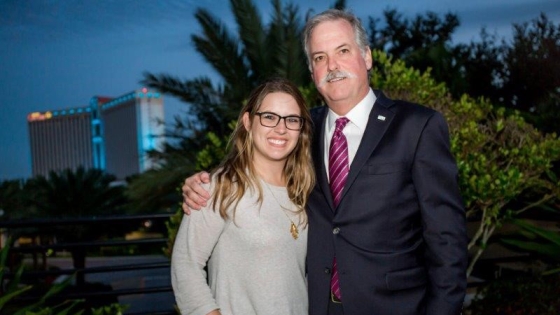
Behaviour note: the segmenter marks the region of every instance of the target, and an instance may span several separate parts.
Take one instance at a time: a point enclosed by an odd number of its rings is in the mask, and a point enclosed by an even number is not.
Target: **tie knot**
[[[339,117],[335,122],[335,132],[341,132],[349,121],[349,119],[345,117]]]

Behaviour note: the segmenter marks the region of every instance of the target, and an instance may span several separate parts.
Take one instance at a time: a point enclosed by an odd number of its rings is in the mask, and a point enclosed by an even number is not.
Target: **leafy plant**
[[[66,314],[79,315],[87,311],[79,306],[85,301],[81,299],[66,300],[54,306],[46,306],[48,300],[54,297],[67,287],[73,281],[73,277],[69,277],[63,281],[53,285],[36,301],[28,305],[23,306],[19,305],[16,306],[9,304],[25,293],[30,291],[35,287],[32,285],[26,285],[21,283],[21,277],[24,271],[24,265],[20,264],[9,280],[5,279],[8,272],[7,261],[8,255],[13,242],[11,238],[6,241],[6,245],[0,250],[0,314],[21,315],[68,315]],[[115,303],[110,305],[91,309],[91,315],[122,315],[122,312],[129,306],[125,306]]]
[[[394,98],[404,99],[429,106],[443,113],[447,119],[451,140],[451,149],[459,167],[459,184],[466,207],[468,218],[479,223],[478,227],[471,239],[468,247],[472,255],[467,274],[471,274],[474,266],[486,248],[491,237],[504,223],[530,209],[537,208],[557,200],[560,195],[560,182],[552,171],[553,162],[560,161],[560,138],[555,134],[543,134],[525,121],[518,112],[509,112],[502,108],[497,108],[483,99],[475,100],[466,95],[457,100],[452,99],[444,85],[436,82],[430,77],[429,71],[424,73],[408,67],[400,60],[394,60],[383,52],[373,51],[373,59],[376,65],[371,78],[372,86],[383,90]]]
[[[128,307],[129,306],[124,306],[117,303],[113,303],[113,304],[106,306],[101,307],[99,308],[95,308],[91,310],[91,315],[123,315],[123,313]]]
[[[513,219],[512,223],[518,226],[520,229],[517,233],[500,238],[500,241],[506,246],[514,250],[532,253],[544,260],[554,265],[558,265],[560,262],[560,233],[545,229],[532,224],[525,220]],[[560,268],[554,268],[543,272],[543,275],[547,275],[560,272]]]
[[[21,277],[24,270],[24,265],[20,264],[17,268],[16,271],[9,281],[4,285],[5,279],[4,279],[8,270],[6,263],[10,248],[13,242],[10,237],[0,252],[0,292],[2,293],[0,299],[0,311],[2,311],[9,307],[9,303],[26,292],[32,289],[33,285],[21,285]],[[16,310],[10,310],[10,314],[16,315],[37,314],[53,314],[54,309],[58,310],[56,314],[63,315],[67,313],[82,300],[67,301],[51,309],[46,313],[47,309],[42,310],[37,313],[32,313],[32,311],[40,309],[50,297],[54,296],[67,286],[68,286],[72,278],[70,277],[62,282],[54,285],[36,302]]]
[[[9,271],[6,265],[7,260],[12,241],[11,239],[8,239],[5,246],[1,249],[0,254],[0,294],[1,292],[0,301],[0,312],[6,304],[11,300],[16,297],[31,289],[33,287],[29,285],[25,286],[20,286],[20,281],[24,268],[23,264],[19,266],[13,276],[12,279],[5,284],[5,274]]]
[[[528,273],[519,275],[512,277],[498,279],[490,282],[477,292],[477,294],[467,309],[471,315],[527,315],[531,314],[538,315],[558,315],[558,310],[560,310],[560,299],[557,298],[560,294],[560,274],[544,277]]]

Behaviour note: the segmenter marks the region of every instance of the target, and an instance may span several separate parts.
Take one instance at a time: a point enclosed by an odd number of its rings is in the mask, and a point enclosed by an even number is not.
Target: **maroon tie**
[[[335,125],[335,130],[330,144],[329,159],[329,171],[330,187],[335,208],[337,207],[340,201],[349,170],[348,155],[348,147],[346,138],[342,131],[350,119],[342,117],[336,120]],[[331,281],[331,292],[337,299],[341,300],[338,271],[335,256],[333,263],[333,271]]]

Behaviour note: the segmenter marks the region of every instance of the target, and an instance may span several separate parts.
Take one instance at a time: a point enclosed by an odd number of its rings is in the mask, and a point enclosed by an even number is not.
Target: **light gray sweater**
[[[307,243],[307,229],[303,225],[299,226],[299,237],[295,240],[290,233],[291,222],[286,215],[290,217],[297,225],[300,221],[296,215],[282,209],[279,203],[290,210],[294,208],[288,197],[286,188],[268,185],[261,180],[263,191],[263,202],[261,208],[257,202],[257,193],[247,192],[238,205],[234,221],[221,219],[219,212],[211,210],[211,203],[200,211],[194,211],[191,215],[183,217],[174,246],[172,255],[171,276],[175,298],[181,314],[204,315],[213,310],[220,309],[222,314],[249,315],[301,315],[308,314],[308,303],[305,270],[305,262]],[[208,265],[208,284],[204,269]]]

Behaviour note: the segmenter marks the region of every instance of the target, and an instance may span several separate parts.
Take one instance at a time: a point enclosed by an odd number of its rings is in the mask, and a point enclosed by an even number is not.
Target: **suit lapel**
[[[355,156],[352,162],[347,180],[342,193],[341,202],[356,179],[360,171],[375,149],[386,132],[394,117],[394,112],[389,109],[393,104],[393,101],[387,98],[384,94],[379,91],[374,90],[377,99],[369,116],[367,126]]]
[[[341,198],[341,203],[345,196],[356,179],[360,171],[379,143],[394,118],[394,112],[389,109],[395,103],[380,91],[374,90],[376,97],[376,101],[369,116],[367,126],[356,154],[351,165],[348,177]],[[325,125],[329,107],[323,106],[312,111],[312,117],[314,125],[313,146],[312,151],[316,174],[318,188],[322,191],[323,195],[333,212],[336,210],[333,203],[333,199],[330,190],[327,173],[327,168],[324,162],[324,155],[326,151],[324,138],[325,136]]]

